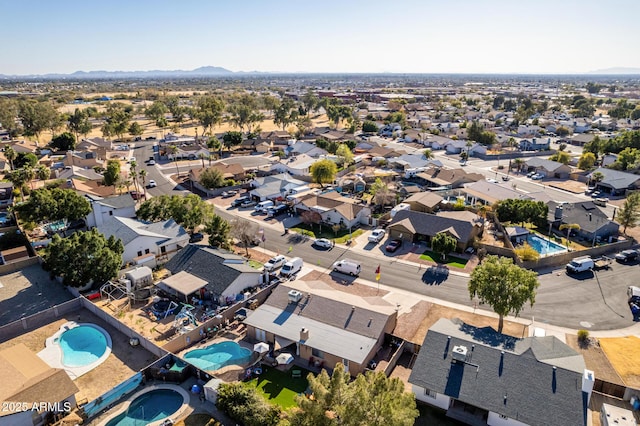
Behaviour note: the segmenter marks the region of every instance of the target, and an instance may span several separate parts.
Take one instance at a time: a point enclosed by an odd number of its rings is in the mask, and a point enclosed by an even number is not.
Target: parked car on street
[[[398,239],[394,239],[386,245],[385,250],[392,253],[398,250],[400,247],[402,243],[402,240]]]
[[[609,201],[609,198],[599,197],[597,199],[596,197],[593,201],[594,204],[600,206],[605,207]]]
[[[284,255],[278,255],[274,257],[273,257],[267,261],[264,265],[264,269],[269,272],[274,271],[282,267],[286,261],[286,259]]]
[[[151,159],[153,160],[149,160],[148,165],[151,166],[155,165],[156,164],[155,160]]]
[[[374,229],[368,239],[368,241],[373,243],[377,243],[381,241],[384,237],[386,233],[386,231],[382,229]]]
[[[531,177],[532,180],[541,180],[545,177],[543,175],[539,174],[538,175],[537,173],[532,176]]]
[[[246,201],[250,200],[250,197],[248,196],[241,196],[231,202],[231,207],[237,207],[239,206]]]
[[[247,199],[241,203],[240,206],[241,207],[245,208],[254,206],[257,204],[256,201],[249,199]]]
[[[192,234],[189,240],[190,243],[194,243],[202,241],[204,239],[204,235],[202,233],[198,232],[193,234]]]
[[[622,263],[626,263],[637,260],[639,255],[638,250],[629,249],[628,250],[624,250],[614,256],[617,261]]]
[[[315,240],[312,245],[318,248],[331,248],[332,246],[333,245],[331,240],[323,238],[321,238]]]
[[[148,187],[151,188],[157,187],[157,184],[155,180],[151,179],[150,181],[149,179]]]

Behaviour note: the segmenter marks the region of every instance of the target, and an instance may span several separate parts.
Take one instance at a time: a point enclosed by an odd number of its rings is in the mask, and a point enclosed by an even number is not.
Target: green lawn
[[[270,402],[279,406],[284,409],[291,407],[296,406],[295,397],[299,394],[304,393],[308,386],[306,377],[310,371],[295,366],[288,372],[283,372],[271,367],[266,367],[266,371],[258,377],[244,383],[248,386],[256,387]],[[291,378],[291,370],[302,370],[302,378]]]
[[[444,262],[441,260],[441,256],[427,249],[420,257],[420,259],[436,263],[440,263],[449,266],[457,268],[464,269],[468,260],[461,258],[453,256],[447,255]]]
[[[263,268],[263,264],[260,262],[253,260],[249,260],[248,263],[252,268],[261,270]]]
[[[314,234],[313,238],[324,238],[333,240],[337,243],[345,243],[349,238],[349,232],[348,228],[342,229],[336,233],[327,225],[321,226],[321,231],[317,225],[310,226],[303,223],[301,223],[293,228],[290,229],[295,232],[302,233],[301,231],[309,231]],[[355,238],[364,233],[364,230],[360,229],[352,229],[351,238]]]

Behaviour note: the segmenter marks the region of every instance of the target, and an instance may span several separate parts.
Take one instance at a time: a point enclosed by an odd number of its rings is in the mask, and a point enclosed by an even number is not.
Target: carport
[[[189,301],[189,296],[198,292],[207,285],[207,281],[201,279],[185,271],[181,271],[174,275],[164,279],[157,284],[158,287],[167,292],[182,298],[188,303]]]

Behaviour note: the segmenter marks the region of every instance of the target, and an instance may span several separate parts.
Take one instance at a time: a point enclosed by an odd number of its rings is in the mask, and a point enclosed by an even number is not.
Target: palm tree
[[[207,144],[207,148],[210,150],[219,150],[219,158],[223,157],[222,156],[222,145],[220,141],[214,136],[213,136],[208,139]],[[211,156],[210,154],[209,161],[209,165],[211,165]]]
[[[593,180],[596,184],[600,182],[604,179],[604,174],[601,172],[597,171],[591,174],[589,182],[591,183]]]
[[[23,186],[26,182],[26,178],[23,169],[17,169],[19,170],[14,170],[7,174],[6,177],[19,191],[21,196],[21,200],[24,201],[24,197]]]
[[[12,170],[14,169],[13,165],[13,161],[17,158],[17,153],[13,148],[12,146],[7,146],[5,149],[4,154],[5,152],[5,158],[9,161],[10,165],[10,169]]]
[[[201,159],[202,163],[202,168],[204,169],[205,166],[204,161],[205,157],[208,157],[205,154],[201,153],[197,156]]]
[[[559,230],[561,231],[565,229],[567,229],[567,248],[569,248],[570,241],[569,239],[571,230],[579,230],[581,229],[579,224],[575,223],[570,223],[572,224],[564,224],[560,225]]]
[[[139,171],[139,176],[142,181],[142,185],[144,196],[145,201],[146,199],[146,181],[147,171],[143,169]]]
[[[177,174],[179,177],[179,173],[180,174],[178,165],[177,158],[178,147],[175,145],[171,145],[170,147],[169,145],[169,150],[171,153],[175,162]]]
[[[36,169],[36,174],[39,180],[44,181],[48,180],[49,179],[51,174],[51,170],[47,167],[42,164],[39,164]]]
[[[136,170],[137,166],[137,162],[135,161],[131,161],[130,164],[130,174],[133,178],[134,187],[137,192],[138,190],[137,176],[138,177]]]
[[[27,166],[22,169],[25,177],[26,183],[27,181],[30,185],[32,190],[33,190],[33,180],[36,176],[36,174],[35,170],[31,167]]]
[[[424,156],[426,160],[433,159],[434,157],[434,155],[431,149],[425,149],[423,153]]]
[[[525,163],[523,159],[519,158],[517,158],[512,161],[512,166],[516,168],[517,172],[520,172],[524,164]]]

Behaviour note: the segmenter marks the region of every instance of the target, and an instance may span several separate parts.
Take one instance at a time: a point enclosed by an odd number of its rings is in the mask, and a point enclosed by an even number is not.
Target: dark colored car
[[[131,197],[135,200],[138,200],[144,198],[144,194],[138,191],[130,191],[130,193]]]
[[[204,235],[202,233],[198,232],[193,234],[192,234],[189,240],[190,243],[196,243],[201,241],[204,239]]]
[[[638,258],[638,251],[634,250],[624,250],[614,256],[616,257],[615,258],[618,262],[625,263],[637,260]]]
[[[403,242],[399,239],[394,239],[386,245],[385,250],[388,252],[393,252],[397,251],[400,247],[402,243]]]

